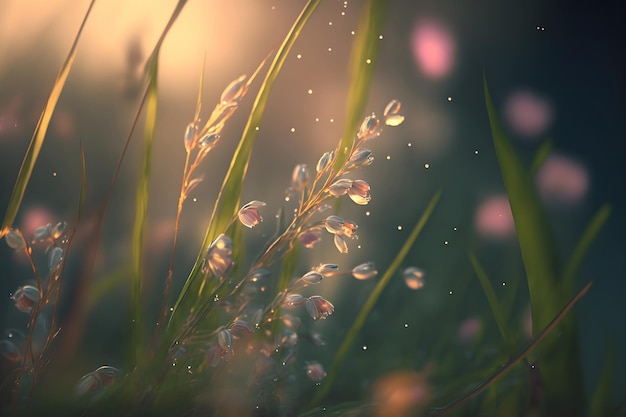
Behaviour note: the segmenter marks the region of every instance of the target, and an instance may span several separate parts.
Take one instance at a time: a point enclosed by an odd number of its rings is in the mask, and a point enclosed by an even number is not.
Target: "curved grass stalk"
[[[590,289],[592,282],[590,282],[578,293],[572,299],[546,326],[534,339],[530,341],[522,351],[517,355],[510,359],[493,374],[479,384],[463,397],[453,401],[444,407],[429,415],[429,417],[437,417],[442,416],[457,408],[484,390],[508,371],[519,362],[525,359],[528,354],[550,333],[583,295]]]
[[[54,83],[46,104],[41,114],[23,160],[9,201],[7,210],[0,231],[0,238],[2,238],[12,225],[19,209],[33,170],[44,142],[49,124],[74,62],[76,55],[76,49],[82,33],[94,4],[96,0],[92,0],[89,5],[84,17],[67,56]]]
[[[185,301],[185,311],[200,301],[200,289],[204,287],[200,279],[203,275],[201,271],[202,259],[210,244],[226,227],[239,208],[241,192],[243,185],[256,136],[256,129],[262,118],[273,85],[295,41],[319,4],[321,0],[310,0],[306,5],[285,38],[277,53],[259,90],[238,145],[218,195],[205,236],[195,263],[184,285],[174,306],[168,324],[169,328],[175,321]],[[186,301],[187,297],[190,292],[196,294],[196,298]]]
[[[439,190],[434,194],[424,212],[414,227],[411,233],[403,245],[379,282],[369,296],[342,342],[329,369],[328,374],[322,386],[308,408],[314,408],[325,397],[330,390],[339,370],[339,368],[358,334],[364,324],[366,319],[376,303],[384,289],[404,260],[413,244],[423,229],[430,216],[434,210],[443,191]]]

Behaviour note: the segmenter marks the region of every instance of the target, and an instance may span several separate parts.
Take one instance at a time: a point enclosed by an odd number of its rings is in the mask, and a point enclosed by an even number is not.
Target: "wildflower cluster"
[[[35,380],[48,362],[46,355],[59,330],[57,322],[57,306],[61,290],[65,253],[70,237],[66,232],[67,222],[59,222],[53,226],[52,223],[36,228],[31,238],[27,239],[20,229],[10,229],[4,236],[8,246],[26,257],[33,273],[33,281],[17,288],[11,297],[17,310],[29,316],[26,332],[16,329],[7,329],[4,333],[5,338],[0,341],[0,352],[4,358],[18,366],[18,372],[15,380],[18,385],[24,376],[28,375]],[[43,248],[43,257],[35,256],[32,248]]]

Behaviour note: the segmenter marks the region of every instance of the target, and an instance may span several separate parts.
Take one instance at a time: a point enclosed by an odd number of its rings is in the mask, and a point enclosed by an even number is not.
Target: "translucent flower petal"
[[[357,266],[352,269],[352,274],[355,279],[362,280],[367,280],[375,277],[378,273],[373,262],[367,262]]]
[[[319,173],[323,171],[329,164],[333,159],[334,157],[334,151],[330,151],[332,152],[325,152],[320,158],[316,166],[316,172]]]
[[[57,246],[49,250],[48,255],[48,265],[50,270],[51,270],[55,269],[60,262],[62,258],[63,254],[63,249]]]
[[[33,238],[33,242],[40,242],[49,238],[51,235],[52,224],[48,223],[47,225],[38,227],[34,232]]]
[[[306,299],[306,308],[309,315],[315,320],[321,319],[325,319],[329,316],[334,312],[334,306],[327,300],[320,296],[312,296]]]
[[[303,191],[306,187],[308,183],[309,177],[309,173],[306,164],[298,164],[294,169],[292,176],[292,183],[291,187],[297,192]]]
[[[329,186],[328,192],[335,197],[338,197],[346,194],[353,185],[353,181],[349,179],[339,179]]]
[[[332,234],[341,233],[343,232],[344,220],[344,219],[340,217],[335,215],[328,216],[325,220],[324,224],[327,231]]]
[[[322,264],[318,265],[315,269],[315,271],[325,276],[325,277],[333,274],[339,270],[339,265],[335,264],[330,264],[326,263],[328,264]]]
[[[353,166],[359,167],[363,167],[371,165],[374,160],[372,153],[369,149],[359,148],[352,154],[349,160],[349,164]]]
[[[19,349],[12,341],[8,340],[0,340],[0,354],[6,359],[12,362],[18,362],[22,359],[22,355]]]
[[[39,290],[35,287],[31,285],[25,285],[17,289],[12,297],[15,302],[15,307],[19,310],[28,313],[30,313],[33,307],[39,302],[40,296]]]
[[[25,241],[20,231],[15,229],[11,229],[5,236],[5,240],[7,244],[10,248],[18,250],[18,249],[22,249],[26,246]]]
[[[61,221],[56,224],[51,230],[51,237],[56,240],[60,238],[65,230],[67,226],[67,222],[63,221]]]
[[[424,272],[420,268],[414,267],[409,267],[404,270],[402,274],[406,284],[410,289],[414,290],[418,290],[424,286]]]
[[[394,127],[399,125],[402,124],[405,119],[404,115],[395,114],[394,115],[390,115],[386,117],[385,118],[385,124],[388,126]]]
[[[281,304],[284,307],[293,308],[301,306],[305,304],[306,298],[299,294],[288,294],[284,299]]]
[[[362,180],[353,181],[352,185],[347,191],[349,196],[351,200],[360,205],[367,205],[371,199],[370,193],[370,187],[368,183]]]
[[[381,131],[380,126],[380,122],[374,113],[373,113],[364,119],[360,127],[359,131],[357,135],[360,140],[367,140],[371,139],[380,135]]]
[[[307,284],[312,285],[318,284],[324,277],[322,274],[314,271],[310,271],[301,277],[301,280]]]
[[[187,151],[191,150],[193,144],[193,140],[195,136],[196,132],[196,128],[195,123],[192,123],[188,124],[185,130],[184,137],[184,144],[185,148]]]
[[[240,209],[238,213],[238,217],[240,221],[243,225],[247,227],[252,228],[259,224],[263,219],[258,212],[258,208],[262,207],[266,205],[266,203],[259,201],[255,200],[251,202],[246,204]]]
[[[231,349],[233,340],[231,331],[228,329],[222,329],[218,334],[218,344],[222,349],[227,350]]]
[[[225,104],[230,103],[238,100],[245,94],[246,90],[246,75],[242,75],[231,82],[223,91],[220,98],[220,103]]]
[[[398,114],[401,108],[401,102],[396,99],[392,99],[387,105],[385,109],[383,114],[385,118],[386,116]]]
[[[205,148],[212,148],[216,146],[220,139],[220,135],[216,133],[207,133],[200,138],[198,144],[199,142],[200,147]]]
[[[334,237],[334,243],[337,249],[340,253],[344,253],[344,254],[349,252],[349,249],[347,244],[345,240],[341,235],[335,234]]]

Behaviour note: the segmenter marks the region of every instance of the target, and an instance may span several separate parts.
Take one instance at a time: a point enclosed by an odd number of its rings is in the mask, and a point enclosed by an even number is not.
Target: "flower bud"
[[[368,183],[362,180],[354,180],[351,187],[350,187],[347,192],[349,196],[356,204],[363,205],[367,205],[371,199],[369,192],[370,191],[370,187]]]
[[[259,224],[263,219],[258,212],[258,208],[266,206],[266,203],[259,201],[255,200],[246,204],[240,209],[238,213],[238,217],[241,223],[248,228],[252,228]]]
[[[375,277],[378,273],[373,262],[367,262],[357,266],[352,269],[352,274],[355,279],[362,280],[367,280]]]
[[[321,319],[325,319],[329,316],[334,312],[334,306],[327,300],[320,296],[312,296],[306,299],[306,308],[309,315],[315,320]]]
[[[353,181],[349,179],[339,179],[329,186],[328,192],[335,197],[338,197],[346,194],[353,185]]]
[[[25,285],[17,289],[12,297],[15,302],[15,307],[19,310],[28,313],[30,313],[35,305],[39,302],[40,296],[39,290],[35,287],[31,285]]]
[[[18,250],[19,249],[23,249],[26,245],[23,236],[19,230],[14,229],[10,229],[10,231],[4,236],[7,244],[10,248]]]
[[[331,152],[325,152],[320,158],[316,166],[316,172],[319,173],[323,171],[329,164],[333,159],[334,157],[334,151],[329,151]]]
[[[304,190],[308,184],[309,176],[308,170],[306,164],[298,164],[294,169],[292,176],[292,187],[296,192],[300,192]]]
[[[225,105],[239,100],[245,93],[247,89],[246,80],[246,75],[242,75],[231,82],[223,91],[220,98],[220,102]]]

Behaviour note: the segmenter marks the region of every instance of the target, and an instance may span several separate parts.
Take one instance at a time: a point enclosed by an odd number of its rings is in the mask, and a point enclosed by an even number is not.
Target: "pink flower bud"
[[[263,219],[258,212],[258,208],[266,206],[266,203],[259,201],[255,200],[246,204],[240,209],[238,213],[238,217],[241,223],[248,228],[252,228],[259,224]]]

